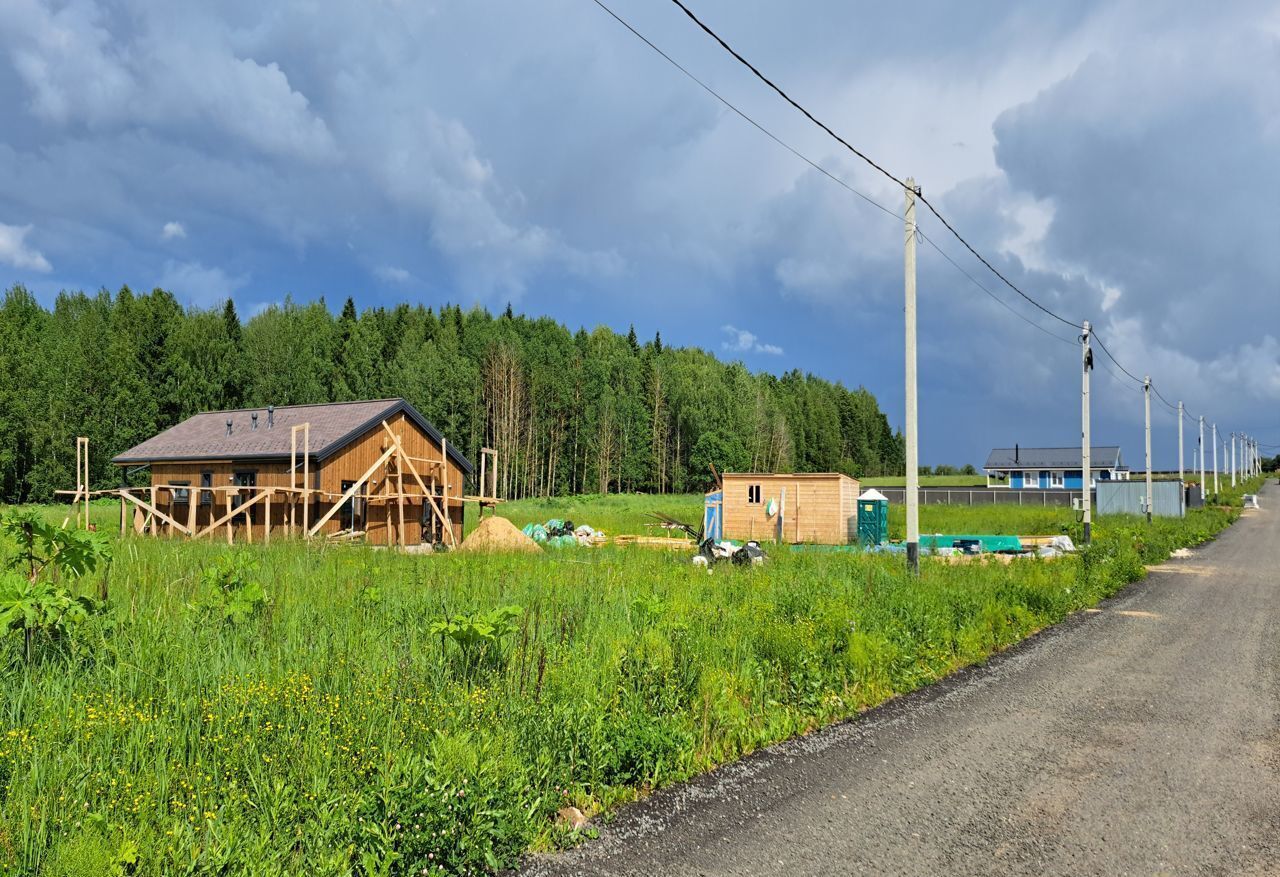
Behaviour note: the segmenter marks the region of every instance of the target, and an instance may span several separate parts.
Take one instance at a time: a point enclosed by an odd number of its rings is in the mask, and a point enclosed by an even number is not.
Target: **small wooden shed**
[[[858,481],[841,473],[776,474],[772,473],[725,473],[722,480],[719,514],[723,539],[775,541],[789,543],[845,544],[857,540],[857,498],[861,489]]]

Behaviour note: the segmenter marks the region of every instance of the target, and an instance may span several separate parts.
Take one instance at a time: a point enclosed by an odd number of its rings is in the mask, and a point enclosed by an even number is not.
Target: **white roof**
[[[887,497],[882,494],[873,488],[870,488],[857,498],[859,501],[866,500],[871,501],[880,500],[887,501]]]

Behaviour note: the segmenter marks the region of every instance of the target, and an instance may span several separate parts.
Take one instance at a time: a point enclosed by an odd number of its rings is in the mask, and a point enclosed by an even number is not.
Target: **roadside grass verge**
[[[478,873],[513,864],[524,851],[570,844],[580,836],[555,820],[556,809],[571,804],[592,815],[765,746],[849,716],[971,664],[1117,591],[1178,547],[1209,540],[1239,514],[1230,506],[1196,510],[1184,520],[1109,518],[1097,522],[1094,547],[1074,558],[956,566],[925,562],[918,581],[904,575],[900,558],[872,555],[777,552],[764,568],[700,571],[680,555],[631,549],[567,550],[538,556],[404,555],[354,546],[312,548],[280,539],[268,548],[138,539],[118,541],[107,581],[110,607],[63,640],[42,642],[32,663],[22,661],[20,635],[0,642],[0,873],[55,875],[114,873],[173,875]],[[234,619],[220,612],[228,582],[260,583],[267,601]],[[104,531],[114,518],[111,506],[93,510]],[[981,529],[980,522],[949,520],[958,530]],[[99,594],[97,573],[77,586]]]

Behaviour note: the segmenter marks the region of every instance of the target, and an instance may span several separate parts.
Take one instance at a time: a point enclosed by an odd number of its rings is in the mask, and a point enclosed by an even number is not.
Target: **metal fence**
[[[919,500],[921,504],[992,505],[1011,505],[1035,507],[1070,507],[1073,500],[1084,496],[1081,490],[1051,489],[1021,489],[976,487],[972,488],[954,488],[924,487],[919,490]],[[893,503],[905,503],[905,488],[893,487],[878,487],[877,490]]]

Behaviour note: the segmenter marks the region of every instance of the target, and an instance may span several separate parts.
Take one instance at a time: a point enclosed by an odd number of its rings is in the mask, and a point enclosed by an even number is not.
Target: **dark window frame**
[[[190,501],[191,483],[188,479],[184,481],[171,481],[168,486],[172,489],[172,503],[187,505]]]
[[[200,473],[200,485],[201,489],[199,501],[200,505],[211,506],[213,503],[213,493],[211,489],[213,485],[213,474],[212,470],[205,470]]]

